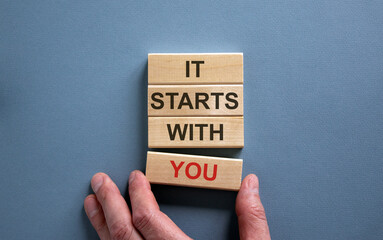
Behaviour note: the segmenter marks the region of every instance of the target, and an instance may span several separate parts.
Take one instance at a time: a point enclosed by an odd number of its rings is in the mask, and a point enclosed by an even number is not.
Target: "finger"
[[[159,207],[152,192],[148,181],[142,172],[138,171],[133,171],[130,176],[129,181],[129,193],[132,207],[133,217],[133,224],[147,240],[156,239],[190,239],[168,216],[159,210]]]
[[[109,176],[103,173],[98,173],[93,176],[91,182],[92,188],[96,194],[97,200],[101,204],[102,208],[109,231],[111,239],[119,239],[123,240],[128,239],[142,239],[138,232],[134,228],[133,226],[130,212],[125,200],[121,195],[117,187],[114,183]]]
[[[258,178],[253,174],[249,174],[243,181],[239,192],[237,196],[236,203],[236,211],[238,218],[239,227],[240,235],[240,239],[244,240],[245,239],[270,239],[269,230],[265,213],[264,208],[261,202],[259,194],[259,183]]]
[[[103,212],[101,206],[98,202],[95,195],[91,194],[86,197],[84,201],[84,205],[85,211],[92,225],[96,231],[101,240],[108,240],[110,235],[109,232]]]

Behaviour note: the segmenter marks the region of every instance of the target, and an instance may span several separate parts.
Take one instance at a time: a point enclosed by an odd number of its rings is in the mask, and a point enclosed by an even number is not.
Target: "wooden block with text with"
[[[148,145],[152,148],[169,148],[173,147],[198,148],[242,148],[244,145],[243,112],[243,53],[220,53],[218,54],[148,54]]]
[[[237,159],[199,156],[193,155],[164,153],[148,151],[147,155],[146,176],[151,183],[195,187],[229,190],[237,191],[240,188],[242,176],[242,159]]]
[[[148,126],[149,133],[148,144],[150,148],[241,148],[244,146],[243,135],[244,134],[243,117],[149,117]]]

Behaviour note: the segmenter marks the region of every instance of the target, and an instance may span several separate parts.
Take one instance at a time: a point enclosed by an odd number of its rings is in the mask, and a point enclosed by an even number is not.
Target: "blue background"
[[[125,196],[128,176],[133,169],[144,170],[147,147],[147,54],[153,52],[244,52],[245,148],[241,150],[226,149],[162,150],[167,151],[244,158],[244,175],[255,172],[261,180],[261,196],[265,206],[273,239],[383,239],[383,1],[377,1],[89,1],[2,1],[0,8],[0,239],[94,239],[96,235],[83,211],[83,199],[91,192],[89,182],[95,172],[104,171],[114,179]],[[238,231],[234,208],[235,192],[161,186],[154,186],[153,190],[163,210],[189,235],[198,239],[235,239]]]

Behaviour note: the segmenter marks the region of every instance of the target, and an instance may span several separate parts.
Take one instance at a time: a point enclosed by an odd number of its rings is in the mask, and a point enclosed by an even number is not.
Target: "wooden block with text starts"
[[[243,113],[243,53],[224,53],[208,54],[148,54],[148,144],[150,148],[242,148],[244,144]]]
[[[236,191],[240,189],[242,174],[242,160],[238,159],[211,157],[181,154],[175,154],[154,152],[148,151],[147,155],[146,176],[151,183],[195,187],[208,188],[226,190],[232,190]]]
[[[232,85],[149,85],[148,90],[148,96],[151,96],[148,100],[148,116],[214,116],[243,116],[243,84],[234,84]]]

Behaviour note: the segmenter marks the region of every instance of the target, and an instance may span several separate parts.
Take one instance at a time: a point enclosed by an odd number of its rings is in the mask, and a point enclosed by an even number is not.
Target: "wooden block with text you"
[[[208,54],[203,53],[193,54],[172,54],[148,54],[148,84],[212,84],[243,84],[243,53],[212,53]]]
[[[243,116],[243,85],[238,84],[232,85],[148,85],[148,116]]]
[[[146,176],[151,183],[173,185],[218,189],[227,190],[239,190],[241,184],[242,174],[242,160],[238,159],[198,156],[194,155],[176,154],[154,152],[148,151],[147,155]]]
[[[242,148],[244,145],[244,126],[243,117],[149,117],[148,124],[148,144],[150,148]]]

